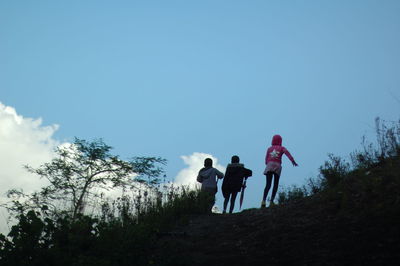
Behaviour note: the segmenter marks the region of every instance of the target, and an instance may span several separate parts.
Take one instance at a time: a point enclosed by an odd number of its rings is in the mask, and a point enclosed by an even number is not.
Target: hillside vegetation
[[[312,195],[302,197],[298,190],[291,191],[292,198],[286,196],[285,202],[270,208],[246,210],[235,215],[205,215],[193,218],[188,226],[177,228],[169,235],[160,239],[157,245],[161,254],[157,261],[171,260],[171,265],[398,265],[400,258],[400,159],[396,157],[386,159],[371,168],[359,169],[347,173],[345,177],[338,175],[342,179],[336,183],[334,187],[326,188]],[[160,251],[165,249],[170,252],[164,253]]]
[[[132,199],[124,198],[110,205],[104,205],[100,216],[79,215],[74,218],[66,213],[55,218],[34,210],[21,210],[17,217],[19,222],[14,226],[8,236],[0,235],[0,265],[201,265],[397,265],[400,260],[400,154],[400,130],[398,124],[388,126],[377,121],[378,142],[376,146],[364,143],[363,149],[352,154],[350,163],[332,154],[320,170],[320,175],[301,187],[295,187],[279,192],[278,205],[263,209],[251,209],[235,214],[206,214],[209,198],[201,192],[170,188],[164,195],[166,200],[147,200],[132,210]]]

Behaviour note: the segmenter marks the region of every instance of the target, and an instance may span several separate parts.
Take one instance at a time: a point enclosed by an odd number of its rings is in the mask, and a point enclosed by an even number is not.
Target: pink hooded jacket
[[[280,164],[282,163],[282,157],[284,153],[289,159],[290,159],[292,163],[295,163],[295,160],[286,148],[282,146],[282,137],[279,135],[274,135],[272,139],[272,146],[268,148],[266,155],[265,161],[266,165],[269,162],[276,162]]]

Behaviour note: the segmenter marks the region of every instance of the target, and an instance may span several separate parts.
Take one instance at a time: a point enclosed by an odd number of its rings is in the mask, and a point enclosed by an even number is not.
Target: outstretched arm
[[[293,157],[287,149],[284,149],[284,153],[290,160],[292,162],[293,166],[298,166],[298,165],[295,161]]]

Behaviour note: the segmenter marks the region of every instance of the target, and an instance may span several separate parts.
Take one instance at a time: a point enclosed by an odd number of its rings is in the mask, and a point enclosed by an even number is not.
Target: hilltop
[[[378,150],[367,144],[362,151],[351,154],[351,163],[333,155],[320,168],[320,174],[302,187],[293,187],[279,192],[276,206],[260,209],[250,209],[234,214],[208,214],[211,197],[207,193],[182,187],[161,191],[150,182],[146,186],[147,190],[140,190],[135,197],[121,197],[114,201],[101,201],[101,215],[87,215],[80,211],[56,210],[52,213],[47,205],[39,204],[34,208],[27,208],[18,201],[13,201],[17,221],[7,236],[0,234],[0,266],[35,265],[58,266],[89,266],[198,265],[231,265],[399,265],[400,258],[400,123],[390,128],[377,124]],[[51,198],[56,195],[46,190]]]
[[[164,259],[170,260],[179,265],[351,265],[396,265],[400,258],[398,251],[400,247],[399,217],[344,215],[338,215],[330,210],[314,209],[302,202],[287,206],[280,206],[270,209],[254,209],[231,215],[205,215],[192,218],[188,226],[170,232],[170,235],[161,237],[157,248],[168,250],[168,255]],[[162,257],[156,258],[162,260]]]
[[[388,159],[367,169],[352,171],[333,188],[324,190],[313,195],[264,209],[252,209],[233,214],[209,214],[190,217],[187,225],[177,227],[166,234],[162,234],[157,242],[155,260],[162,265],[397,265],[400,260],[400,196],[399,189],[400,161],[397,157]]]

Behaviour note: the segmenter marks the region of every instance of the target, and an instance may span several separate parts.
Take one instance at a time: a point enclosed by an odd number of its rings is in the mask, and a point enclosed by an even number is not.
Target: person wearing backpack
[[[212,166],[213,162],[211,158],[206,158],[204,162],[204,168],[201,169],[198,174],[197,179],[198,182],[201,183],[201,190],[209,194],[211,197],[209,209],[210,213],[215,202],[215,195],[217,192],[217,180],[220,179],[224,178],[224,174]]]
[[[266,207],[266,202],[267,196],[271,187],[272,181],[273,180],[273,184],[272,195],[270,201],[270,206],[274,206],[274,200],[277,192],[282,168],[281,163],[282,165],[282,157],[284,153],[287,156],[294,166],[298,166],[294,159],[290,153],[282,144],[282,137],[279,135],[274,135],[272,139],[272,144],[267,150],[265,159],[266,167],[264,173],[266,177],[266,185],[264,190],[262,202],[260,207]]]
[[[226,213],[227,206],[230,199],[230,204],[229,213],[232,213],[234,208],[237,194],[241,191],[243,184],[243,179],[247,179],[248,177],[252,176],[252,171],[246,168],[245,168],[243,164],[239,163],[240,159],[237,155],[233,155],[230,162],[232,163],[228,164],[222,186],[222,191],[224,198],[223,213]]]

